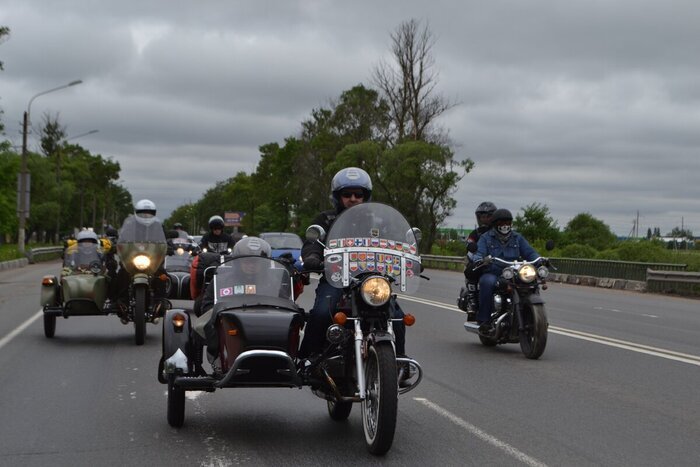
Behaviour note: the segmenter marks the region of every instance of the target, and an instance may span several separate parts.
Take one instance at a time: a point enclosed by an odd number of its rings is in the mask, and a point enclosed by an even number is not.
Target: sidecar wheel
[[[44,320],[44,331],[45,337],[49,338],[53,338],[55,334],[56,324],[56,315],[50,315],[44,314],[43,318]]]
[[[351,412],[353,403],[346,401],[327,401],[328,411],[330,416],[332,420],[337,421],[341,421],[346,420],[349,416]]]
[[[493,339],[480,335],[479,334],[479,338],[482,344],[483,345],[487,347],[492,347],[497,345],[497,342]]]
[[[545,311],[544,306],[540,304],[535,304],[523,303],[522,313],[524,330],[520,335],[520,342],[521,350],[526,357],[530,359],[538,359],[543,353],[545,349],[547,341],[547,332],[548,324]]]
[[[185,413],[185,393],[184,389],[176,387],[173,382],[171,377],[168,383],[168,391],[167,414],[168,424],[175,428],[179,428],[183,426]]]
[[[362,412],[363,426],[367,447],[370,453],[377,455],[383,455],[391,448],[395,431],[398,405],[398,388],[396,359],[393,348],[389,342],[384,341],[369,346],[365,370],[365,375],[367,390],[366,398],[362,403]]]
[[[146,328],[146,321],[145,317],[146,307],[146,292],[147,290],[145,286],[139,286],[134,289],[135,298],[134,317],[135,341],[136,345],[143,345],[145,340]]]

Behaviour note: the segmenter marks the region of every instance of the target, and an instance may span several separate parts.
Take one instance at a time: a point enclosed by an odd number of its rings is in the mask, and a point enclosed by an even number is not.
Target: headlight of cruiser
[[[514,273],[512,269],[510,268],[504,268],[502,272],[502,277],[507,280],[511,280],[514,276]]]
[[[520,268],[519,273],[518,271],[519,276],[522,281],[527,283],[532,282],[535,278],[537,273],[535,269],[532,265],[526,264]]]
[[[146,270],[150,265],[151,261],[149,257],[145,255],[139,255],[135,257],[134,257],[132,261],[135,267],[140,270]]]
[[[384,304],[389,300],[391,293],[390,286],[388,280],[382,277],[371,277],[364,281],[361,286],[361,295],[366,303],[372,306],[380,306]]]
[[[176,254],[181,256],[182,255],[183,255],[185,250],[181,247],[178,247],[176,250]]]

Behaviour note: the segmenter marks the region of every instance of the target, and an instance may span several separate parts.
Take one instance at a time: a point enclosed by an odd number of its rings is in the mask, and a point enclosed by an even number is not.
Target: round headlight
[[[502,277],[507,280],[511,280],[514,276],[514,273],[512,269],[510,268],[504,268],[502,272]]]
[[[543,279],[547,278],[549,273],[547,268],[543,266],[541,266],[537,269],[537,273],[540,278]]]
[[[523,282],[531,282],[535,279],[536,275],[535,269],[532,265],[526,264],[520,268],[518,273],[520,278]]]
[[[146,270],[150,265],[151,261],[149,257],[145,255],[139,255],[133,258],[133,263],[136,268],[140,270]]]
[[[380,306],[384,304],[389,300],[391,293],[390,286],[388,280],[382,277],[371,277],[363,282],[361,286],[361,295],[366,303],[372,306]]]
[[[182,247],[178,247],[176,251],[176,254],[179,255],[183,255],[184,253],[184,249]]]

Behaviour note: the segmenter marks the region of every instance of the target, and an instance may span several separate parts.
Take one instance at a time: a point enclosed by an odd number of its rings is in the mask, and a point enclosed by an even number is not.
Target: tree
[[[391,50],[393,65],[382,60],[373,71],[373,81],[380,90],[388,104],[391,120],[391,143],[396,144],[406,140],[421,140],[439,142],[441,135],[432,127],[434,120],[454,105],[435,92],[439,75],[434,69],[435,62],[432,52],[435,39],[427,24],[422,29],[419,21],[412,19],[400,24],[391,35]]]
[[[693,236],[693,232],[688,229],[684,229],[680,227],[677,226],[672,229],[672,231],[667,234],[667,236],[677,238],[692,238]]]
[[[595,218],[589,213],[580,213],[570,220],[564,231],[565,240],[567,244],[575,244],[588,245],[598,250],[603,250],[609,247],[616,241],[616,237],[605,223]]]
[[[15,233],[17,229],[16,196],[16,179],[20,164],[20,156],[11,150],[11,143],[7,141],[0,143],[0,234],[5,235]]]
[[[521,208],[523,212],[522,214],[517,214],[514,220],[514,228],[530,242],[534,242],[538,240],[552,240],[557,241],[560,234],[556,221],[551,217],[549,209],[545,204],[533,203],[525,207]]]

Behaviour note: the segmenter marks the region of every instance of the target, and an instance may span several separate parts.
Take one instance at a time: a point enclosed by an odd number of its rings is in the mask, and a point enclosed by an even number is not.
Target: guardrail
[[[647,283],[647,290],[652,292],[671,293],[696,295],[700,294],[700,273],[683,271],[666,271],[647,269],[646,281]]]
[[[25,253],[29,261],[29,263],[33,264],[37,261],[45,261],[57,258],[59,258],[63,250],[63,247],[48,247],[34,248],[29,250]]]

